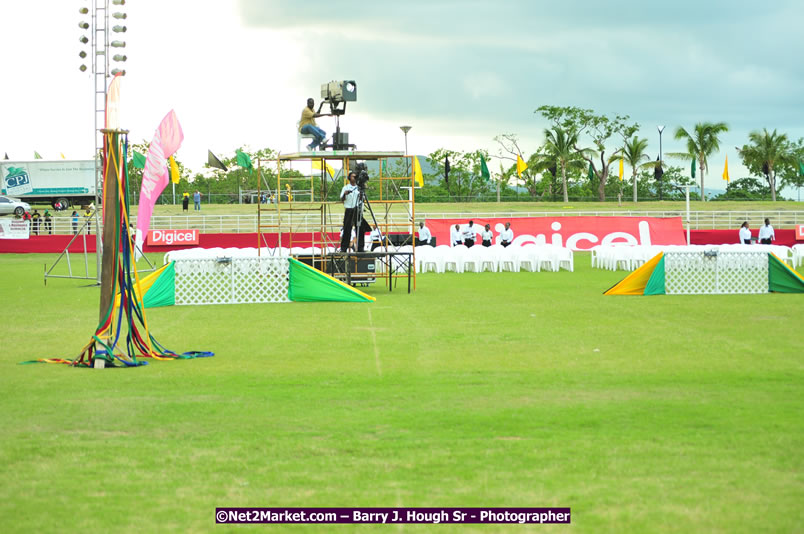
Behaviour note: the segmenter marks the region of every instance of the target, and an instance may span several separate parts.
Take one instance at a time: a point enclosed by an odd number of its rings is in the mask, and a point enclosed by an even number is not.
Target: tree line
[[[466,152],[440,148],[427,155],[428,172],[424,173],[425,186],[416,193],[417,201],[492,201],[496,198],[569,202],[570,197],[603,201],[614,198],[637,202],[640,198],[679,199],[684,197],[683,185],[696,185],[696,173],[700,180],[700,193],[692,192],[691,198],[700,200],[704,190],[704,179],[710,170],[710,158],[720,150],[722,134],[729,130],[724,122],[700,122],[689,128],[679,126],[672,132],[674,139],[684,142],[684,151],[653,155],[648,153],[648,140],[637,135],[639,124],[631,121],[628,115],[604,115],[588,109],[544,105],[534,111],[548,121],[542,144],[529,154],[523,151],[516,133],[504,133],[495,137],[497,153],[493,156],[483,149]],[[787,134],[765,129],[750,132],[747,143],[737,149],[738,155],[752,176],[728,181],[725,194],[713,199],[751,200],[768,198],[775,201],[781,188],[804,186],[804,139],[790,140]],[[277,152],[269,148],[251,151],[241,147],[221,160],[228,169],[197,173],[191,177],[188,169],[177,159],[182,179],[176,187],[177,195],[198,190],[208,195],[226,195],[235,203],[239,192],[257,189],[258,180],[263,180],[260,189],[269,189],[276,184],[275,165],[250,170],[237,165],[236,152],[242,150],[253,158],[275,161]],[[412,172],[408,161],[400,158],[387,164],[383,172],[403,176]],[[129,173],[133,191],[139,191],[143,171],[134,167],[129,158]],[[131,147],[145,154],[149,145],[144,141]],[[517,173],[517,158],[527,163],[527,168]],[[377,194],[375,181],[369,184],[369,198]],[[314,190],[319,191],[320,179],[314,176]],[[334,186],[327,197],[338,198]],[[381,171],[378,166],[370,171],[375,175]],[[288,176],[303,176],[297,172]]]

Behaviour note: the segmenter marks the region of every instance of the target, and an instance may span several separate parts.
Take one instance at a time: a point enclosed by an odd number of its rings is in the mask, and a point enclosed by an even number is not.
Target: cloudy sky
[[[707,187],[724,188],[720,175],[728,152],[732,178],[744,176],[734,146],[744,144],[749,131],[765,127],[786,132],[793,138],[804,137],[804,31],[804,3],[783,0],[766,2],[678,0],[664,3],[623,0],[588,2],[433,0],[384,1],[332,0],[220,0],[213,3],[184,0],[128,0],[126,7],[126,75],[123,86],[123,123],[135,143],[150,138],[160,119],[174,108],[186,134],[179,158],[195,171],[203,166],[208,148],[225,156],[241,145],[295,151],[295,123],[308,96],[318,97],[322,82],[353,78],[358,84],[358,101],[350,105],[341,125],[360,149],[402,150],[405,144],[399,125],[410,124],[409,152],[426,154],[437,148],[498,151],[493,137],[501,133],[519,134],[524,152],[533,152],[541,142],[545,124],[533,110],[544,104],[579,106],[606,113],[627,114],[642,126],[640,135],[649,138],[651,154],[658,153],[657,124],[668,125],[663,137],[664,152],[683,150],[672,138],[673,129],[703,121],[726,121],[732,130],[723,137],[722,152],[712,158]],[[0,47],[3,69],[0,98],[0,151],[15,159],[32,158],[34,149],[47,158],[87,158],[93,150],[93,79],[80,71],[79,8],[91,2],[79,0],[0,1]],[[331,118],[318,119],[328,133],[335,129]]]

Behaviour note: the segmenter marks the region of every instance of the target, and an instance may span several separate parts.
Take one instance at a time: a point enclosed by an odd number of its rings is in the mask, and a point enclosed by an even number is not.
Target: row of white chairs
[[[651,259],[661,252],[698,252],[706,250],[716,250],[734,252],[772,252],[781,259],[792,266],[795,266],[796,256],[794,250],[786,246],[754,244],[750,245],[740,244],[698,245],[634,245],[617,244],[613,245],[599,245],[591,248],[591,267],[600,269],[632,271]],[[804,250],[801,250],[802,258],[804,258]]]
[[[524,271],[537,272],[544,270],[557,271],[563,268],[569,271],[574,271],[573,253],[570,249],[549,245],[528,244],[523,246],[510,246],[494,245],[487,247],[476,245],[470,248],[463,245],[451,247],[447,245],[415,247],[417,272],[433,272],[437,273],[452,272],[460,273],[471,272],[501,272],[505,271],[516,272]]]

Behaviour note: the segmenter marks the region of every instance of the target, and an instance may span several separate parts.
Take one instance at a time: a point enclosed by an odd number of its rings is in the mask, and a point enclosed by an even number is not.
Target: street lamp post
[[[400,126],[400,129],[404,132],[405,144],[406,167],[406,171],[407,175],[410,175],[409,162],[408,153],[407,136],[408,132],[412,129],[412,126]]]
[[[664,125],[658,125],[657,128],[659,135],[659,145],[660,150],[659,153],[659,165],[661,169],[663,161],[662,150],[662,134],[665,127]],[[659,182],[658,186],[659,190],[659,200],[662,201],[663,199],[662,184],[662,176],[663,172],[659,174]]]

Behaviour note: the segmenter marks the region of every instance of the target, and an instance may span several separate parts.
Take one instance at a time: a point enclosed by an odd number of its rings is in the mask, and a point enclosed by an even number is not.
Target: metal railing
[[[690,229],[737,229],[746,220],[753,229],[761,226],[765,218],[769,218],[776,229],[793,227],[798,224],[804,224],[804,211],[690,211]],[[197,229],[202,233],[257,233],[257,214],[234,215],[193,215],[152,216],[151,229]],[[458,219],[497,218],[514,219],[526,217],[626,216],[641,217],[680,217],[685,220],[686,214],[683,210],[667,211],[598,211],[549,212],[427,212],[417,211],[416,220],[452,218]],[[320,230],[321,225],[320,213],[282,212],[282,227],[300,232]],[[55,217],[52,222],[51,234],[74,234],[72,220],[66,217]],[[403,226],[409,223],[407,213],[392,213],[388,215],[390,224]],[[277,214],[262,212],[262,222],[264,226],[277,224]],[[342,222],[337,212],[330,217],[328,223],[339,227]],[[49,234],[47,226],[43,220],[39,226],[39,235]],[[78,223],[79,229],[83,224],[83,216]],[[131,223],[136,225],[136,217],[132,217]]]

